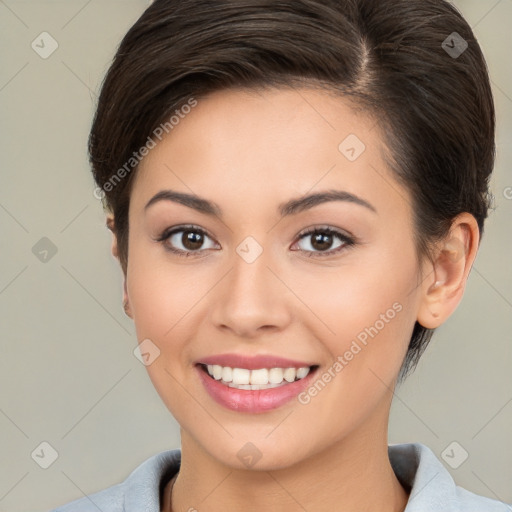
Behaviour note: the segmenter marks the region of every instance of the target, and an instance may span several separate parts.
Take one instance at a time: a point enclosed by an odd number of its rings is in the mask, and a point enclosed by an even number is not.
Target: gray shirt
[[[388,445],[389,459],[397,478],[406,489],[411,489],[405,512],[512,512],[512,506],[505,503],[477,495],[456,485],[450,474],[440,461],[428,447],[419,443]],[[51,512],[128,512],[161,512],[161,491],[168,480],[178,472],[180,464],[181,454],[180,450],[169,450],[152,456],[136,468],[123,482],[55,509]]]

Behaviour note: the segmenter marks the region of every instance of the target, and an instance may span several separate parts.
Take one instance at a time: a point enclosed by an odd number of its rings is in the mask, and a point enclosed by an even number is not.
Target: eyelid
[[[297,238],[301,238],[305,235],[310,234],[316,232],[320,232],[324,231],[339,235],[346,238],[356,241],[356,237],[351,233],[346,230],[329,225],[325,224],[321,224],[319,225],[314,225],[304,229],[298,233]]]
[[[163,241],[173,234],[177,232],[184,231],[195,231],[206,235],[213,240],[215,239],[208,231],[201,227],[197,225],[191,224],[186,224],[182,225],[178,225],[164,229],[162,233],[156,238],[156,241]]]

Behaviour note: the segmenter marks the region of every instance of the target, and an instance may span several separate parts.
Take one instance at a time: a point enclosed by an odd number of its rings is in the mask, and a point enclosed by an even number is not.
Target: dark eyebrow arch
[[[170,201],[179,203],[205,214],[222,218],[222,210],[216,203],[199,197],[195,195],[171,190],[162,190],[153,196],[146,205],[144,209],[147,210],[152,205],[160,201]]]
[[[362,206],[370,210],[375,213],[377,213],[375,207],[365,200],[355,195],[345,191],[335,190],[329,190],[327,191],[313,194],[296,199],[291,200],[279,206],[279,211],[282,217],[295,214],[311,208],[320,204],[333,201],[341,201],[348,202]]]
[[[377,214],[375,207],[365,200],[355,195],[345,191],[333,190],[328,191],[312,194],[288,201],[279,205],[278,210],[282,217],[293,215],[323,203],[334,201],[343,201],[359,205],[364,207]],[[153,196],[146,205],[144,209],[146,210],[152,205],[160,201],[170,201],[179,203],[205,214],[222,218],[222,210],[216,203],[199,197],[195,195],[171,190],[162,190]]]

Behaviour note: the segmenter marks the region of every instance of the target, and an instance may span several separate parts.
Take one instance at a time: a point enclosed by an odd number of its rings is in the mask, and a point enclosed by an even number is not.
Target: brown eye
[[[312,239],[311,246],[320,251],[328,250],[333,242],[333,236],[330,234],[316,233],[312,235],[311,241]]]
[[[205,249],[215,248],[215,244],[211,238],[200,228],[193,226],[182,226],[170,230],[166,230],[158,239],[158,241],[163,243],[165,248],[170,251],[179,255],[187,256],[193,253],[201,253]]]
[[[204,235],[197,232],[187,230],[182,232],[181,241],[182,245],[184,246],[186,250],[196,250],[200,248],[204,242]]]
[[[348,236],[331,228],[316,228],[303,233],[300,236],[299,242],[304,242],[300,248],[300,243],[298,243],[300,250],[307,252],[311,256],[324,256],[332,255],[346,248],[355,244],[354,240]]]

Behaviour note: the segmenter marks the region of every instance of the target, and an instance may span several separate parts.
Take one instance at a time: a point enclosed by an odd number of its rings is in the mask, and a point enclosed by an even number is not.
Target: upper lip
[[[234,368],[252,369],[271,368],[297,368],[314,366],[314,364],[307,362],[294,360],[273,355],[266,355],[246,356],[238,354],[220,354],[201,358],[196,364],[213,365],[217,365]]]

